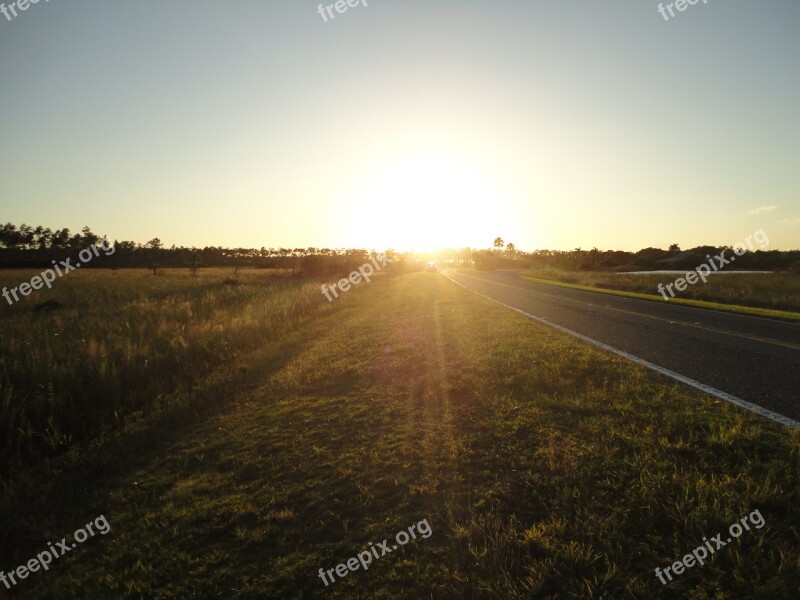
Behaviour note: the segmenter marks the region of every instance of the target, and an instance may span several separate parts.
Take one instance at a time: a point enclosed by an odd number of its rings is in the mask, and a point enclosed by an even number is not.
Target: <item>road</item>
[[[454,270],[443,273],[446,277],[472,291],[552,325],[569,330],[608,350],[624,353],[629,358],[681,381],[792,427],[800,427],[800,324],[791,323],[669,304],[550,286],[521,280],[517,273],[504,271],[484,273]]]

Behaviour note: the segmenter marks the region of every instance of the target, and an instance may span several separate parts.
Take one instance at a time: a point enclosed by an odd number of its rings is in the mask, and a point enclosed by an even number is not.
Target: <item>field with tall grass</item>
[[[718,309],[729,307],[750,307],[794,313],[796,318],[800,320],[800,274],[784,273],[751,273],[737,272],[710,275],[706,284],[701,281],[682,292],[673,289],[676,293],[675,298],[670,297],[670,302],[679,303],[684,301],[716,304]],[[628,274],[604,272],[578,272],[553,269],[538,269],[525,271],[525,277],[532,281],[561,283],[569,285],[646,295],[663,302],[663,297],[658,291],[658,284],[668,285],[687,272],[673,273],[646,273]]]
[[[3,313],[2,357],[9,419],[22,426],[13,443],[3,439],[19,464],[3,482],[0,569],[8,571],[102,513],[112,532],[85,542],[46,571],[32,574],[8,595],[41,598],[694,598],[790,598],[800,584],[800,435],[549,329],[460,288],[437,273],[416,273],[357,287],[328,304],[315,283],[257,272],[242,273],[240,285],[224,285],[228,273],[207,272],[197,279],[169,270],[162,276],[124,271],[70,274],[53,293],[66,307],[49,315],[34,314],[23,304]],[[766,522],[664,587],[654,575],[756,508]],[[417,540],[325,587],[318,575],[423,518],[431,525],[431,537]],[[35,439],[49,419],[58,435]],[[59,453],[59,439],[72,449]]]
[[[52,290],[44,288],[13,305],[0,308],[0,472],[67,451],[77,443],[120,427],[129,419],[149,416],[172,398],[191,391],[201,379],[225,364],[235,363],[240,354],[272,342],[320,307],[318,286],[299,283],[284,271],[244,270],[235,276],[232,269],[201,270],[198,277],[191,277],[187,270],[163,270],[156,276],[146,270],[95,270],[76,271],[56,281]],[[17,270],[0,272],[0,286],[14,287],[38,273]],[[36,305],[53,299],[64,306],[56,310],[33,310]]]

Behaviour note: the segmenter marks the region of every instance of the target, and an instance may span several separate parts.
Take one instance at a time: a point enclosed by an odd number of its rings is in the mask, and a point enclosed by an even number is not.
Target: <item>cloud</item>
[[[775,211],[778,207],[775,205],[771,205],[769,206],[763,206],[747,211],[751,214],[758,214],[767,213]]]
[[[800,217],[795,218],[783,219],[778,222],[780,224],[800,224]]]

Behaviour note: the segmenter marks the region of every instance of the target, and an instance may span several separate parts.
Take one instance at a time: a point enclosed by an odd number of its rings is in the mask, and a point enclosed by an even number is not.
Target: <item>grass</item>
[[[318,292],[309,284],[299,294],[296,280],[264,270],[243,271],[236,287],[230,285],[229,271],[211,269],[192,279],[186,270],[165,271],[165,276],[154,276],[143,270],[130,271],[88,270],[73,273],[55,282],[52,290],[43,289],[11,306],[3,306],[0,321],[0,474],[67,451],[76,443],[121,427],[129,420],[157,412],[167,394],[190,392],[199,380],[224,364],[234,363],[242,352],[250,351],[286,330],[318,306]],[[6,271],[0,274],[0,286],[12,287],[36,274],[28,271]],[[50,313],[32,311],[34,305],[49,300],[57,300],[65,307]]]
[[[433,272],[393,278],[389,292],[382,283],[360,286],[334,303],[306,307],[311,318],[300,317],[199,380],[185,403],[166,402],[161,412],[130,423],[80,450],[31,468],[6,499],[2,523],[16,523],[0,547],[0,567],[7,572],[102,512],[112,527],[110,535],[92,538],[44,572],[31,575],[15,592],[23,597],[206,598],[703,598],[791,597],[800,585],[800,435],[594,349],[467,292]],[[667,566],[757,508],[767,526],[744,534],[705,565],[691,568],[666,588],[655,578],[654,568]],[[325,588],[317,573],[426,518],[434,532]],[[284,291],[291,307],[303,303],[308,290],[298,283]],[[245,295],[245,285],[230,292]]]
[[[688,286],[686,292],[678,292],[675,298],[670,297],[670,303],[707,309],[795,322],[800,322],[800,275],[786,274],[752,274],[720,275],[710,277],[707,283],[700,282],[693,286]],[[525,271],[522,277],[528,281],[579,290],[597,292],[652,301],[664,302],[663,296],[657,291],[658,284],[670,284],[681,275],[665,274],[644,274],[628,275],[600,272],[570,272],[548,269]]]

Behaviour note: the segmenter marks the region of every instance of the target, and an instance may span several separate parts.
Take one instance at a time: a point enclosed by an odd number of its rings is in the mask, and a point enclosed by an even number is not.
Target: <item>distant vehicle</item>
[[[426,271],[431,271],[435,272],[437,271],[437,267],[436,262],[432,261],[427,263]]]

